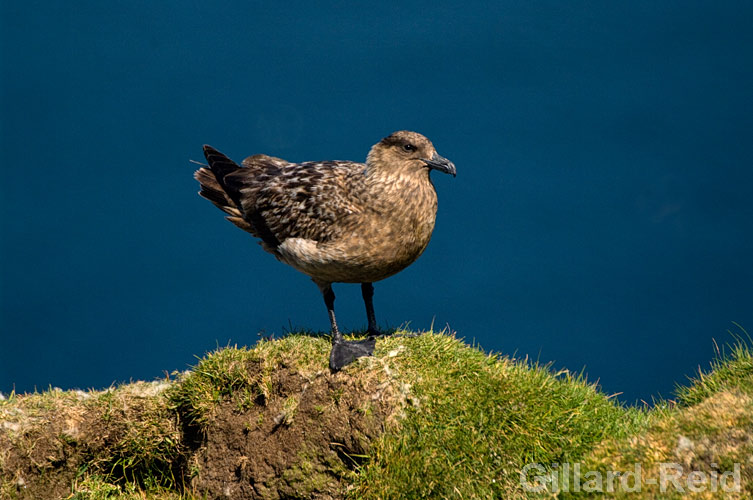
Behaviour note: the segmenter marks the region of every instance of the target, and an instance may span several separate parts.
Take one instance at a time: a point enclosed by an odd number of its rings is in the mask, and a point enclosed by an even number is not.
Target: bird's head
[[[456,167],[452,162],[438,154],[430,140],[418,133],[409,131],[398,131],[386,137],[372,147],[367,158],[367,164],[371,168],[398,173],[418,173],[423,172],[427,173],[433,169],[456,176]]]

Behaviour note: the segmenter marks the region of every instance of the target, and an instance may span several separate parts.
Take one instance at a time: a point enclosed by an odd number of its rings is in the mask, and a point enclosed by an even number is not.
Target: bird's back
[[[259,176],[249,175],[241,170],[237,172],[245,186],[241,202],[244,213],[260,213],[270,230],[280,242],[290,238],[302,238],[324,244],[331,241],[347,230],[358,215],[363,213],[369,202],[363,175],[365,165],[352,162],[329,161],[290,164],[269,176]]]
[[[288,238],[303,238],[320,243],[328,242],[347,229],[353,216],[362,213],[369,202],[363,175],[365,165],[361,163],[342,161],[291,163],[281,159],[264,155],[257,155],[246,158],[240,167],[213,148],[206,146],[207,158],[212,167],[199,169],[195,175],[202,188],[200,194],[227,213],[231,222],[263,240],[267,250],[272,251]]]

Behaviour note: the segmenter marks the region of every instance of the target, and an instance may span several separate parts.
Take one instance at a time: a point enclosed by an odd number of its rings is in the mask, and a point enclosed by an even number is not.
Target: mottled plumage
[[[260,239],[262,247],[277,258],[311,277],[323,293],[330,315],[335,346],[330,364],[335,371],[355,357],[371,353],[357,350],[338,361],[338,347],[349,350],[338,331],[334,315],[334,294],[331,288],[333,282],[361,283],[368,316],[370,335],[378,334],[371,304],[372,283],[395,274],[416,260],[428,245],[434,226],[438,199],[429,175],[430,170],[435,169],[455,175],[455,165],[437,154],[429,140],[415,132],[401,131],[388,136],[371,148],[365,164],[347,161],[333,161],[294,163],[264,155],[250,156],[238,165],[210,146],[203,147],[210,168],[200,168],[194,175],[201,185],[200,194],[225,212],[232,223]]]

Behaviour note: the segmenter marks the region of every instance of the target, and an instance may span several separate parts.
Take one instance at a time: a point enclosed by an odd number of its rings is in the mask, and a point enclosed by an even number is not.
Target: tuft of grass
[[[753,354],[749,346],[744,341],[739,340],[727,348],[726,352],[719,351],[718,355],[711,363],[710,369],[706,372],[700,369],[696,378],[692,379],[690,386],[678,386],[675,391],[680,405],[685,406],[691,406],[699,403],[717,393],[735,388],[748,394],[753,394]]]
[[[618,499],[683,499],[687,498],[724,499],[753,498],[753,369],[753,353],[747,344],[738,341],[712,362],[710,371],[700,373],[690,386],[680,387],[676,391],[678,402],[662,402],[646,413],[646,425],[640,432],[604,440],[585,458],[583,470],[608,471],[634,471],[637,463],[644,479],[659,479],[663,464],[682,467],[682,473],[677,481],[685,491],[679,491],[673,487],[662,490],[660,485],[644,482],[640,494],[633,493],[618,487],[610,497]],[[721,487],[714,487],[710,478],[734,472],[736,464],[741,468],[741,492],[724,491]],[[704,474],[707,482],[701,483],[696,493],[687,488],[689,475],[695,471]],[[561,494],[560,498],[581,498],[589,495]]]
[[[21,493],[29,487],[42,488],[47,480],[51,487],[61,487],[55,480],[55,470],[75,476],[74,484],[85,484],[83,494],[90,494],[95,498],[111,498],[122,486],[146,491],[172,489],[182,485],[181,468],[183,445],[175,416],[168,407],[163,391],[171,384],[165,381],[131,383],[101,391],[64,391],[53,389],[40,393],[17,396],[0,406],[0,418],[3,422],[0,435],[0,474],[3,498],[25,498]],[[97,477],[96,486],[87,482],[88,477]]]
[[[91,399],[90,407],[101,413],[100,420],[109,424],[107,429],[118,438],[104,449],[105,453],[89,462],[86,467],[98,472],[108,479],[120,484],[139,484],[147,489],[165,487],[171,488],[182,485],[183,480],[179,471],[184,450],[175,414],[171,411],[163,391],[172,385],[166,382],[145,383],[137,382],[106,391]]]
[[[378,440],[371,461],[361,469],[356,487],[351,493],[352,498],[511,498],[524,496],[519,487],[519,471],[528,463],[548,464],[578,459],[604,439],[614,436],[627,436],[641,427],[646,417],[641,411],[622,407],[580,376],[564,371],[552,374],[551,367],[484,353],[450,336],[428,332],[418,337],[409,339],[397,337],[387,339],[379,345],[385,368],[398,374],[407,386],[409,404],[398,426]]]
[[[207,354],[188,374],[179,374],[179,383],[173,386],[169,392],[169,398],[174,409],[186,418],[189,425],[194,427],[200,432],[204,429],[218,404],[226,400],[234,400],[240,410],[246,409],[256,404],[265,404],[273,391],[271,385],[271,373],[280,366],[294,366],[304,376],[327,370],[327,350],[329,346],[319,338],[300,334],[292,334],[278,340],[260,342],[252,349],[229,346]]]
[[[204,358],[189,372],[179,378],[179,383],[172,387],[168,396],[174,408],[187,419],[189,423],[201,428],[206,425],[214,409],[223,399],[240,396],[240,404],[244,404],[246,400],[264,396],[265,391],[260,377],[251,377],[249,367],[262,361],[257,353],[248,349],[229,346],[209,354]]]
[[[106,477],[95,475],[89,475],[84,479],[74,484],[71,495],[65,500],[198,500],[198,498],[188,494],[181,494],[168,489],[160,488],[144,490],[132,483],[124,485],[113,484]]]
[[[297,396],[290,396],[284,401],[281,414],[278,417],[276,424],[281,425],[290,426],[294,421],[298,406],[300,402],[300,398]]]

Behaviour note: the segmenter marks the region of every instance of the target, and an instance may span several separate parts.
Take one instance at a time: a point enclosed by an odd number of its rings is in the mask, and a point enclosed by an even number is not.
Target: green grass
[[[326,370],[330,345],[328,339],[299,334],[291,334],[282,339],[271,341],[261,341],[252,349],[229,346],[208,354],[189,372],[179,376],[178,383],[169,390],[168,395],[173,408],[200,432],[206,425],[218,403],[228,399],[235,401],[239,410],[258,404],[264,404],[273,392],[271,385],[271,372],[281,365],[295,365],[301,374],[306,375]]]
[[[739,340],[719,353],[709,371],[701,371],[689,385],[677,389],[677,402],[661,401],[652,410],[645,412],[646,420],[640,431],[630,435],[608,439],[599,444],[584,460],[584,470],[611,470],[624,471],[633,470],[636,463],[640,464],[645,478],[659,478],[662,464],[677,464],[683,467],[681,487],[691,471],[697,471],[710,475],[733,471],[736,463],[741,465],[742,492],[713,491],[709,483],[694,496],[689,490],[679,492],[671,488],[662,493],[658,485],[645,485],[640,495],[617,490],[612,497],[618,499],[640,498],[669,500],[691,498],[738,499],[753,498],[753,354],[748,344]],[[564,495],[560,498],[581,498],[589,495]]]
[[[113,484],[108,476],[88,475],[82,480],[76,482],[73,486],[73,492],[67,500],[194,500],[194,497],[183,495],[165,488],[154,487],[144,489],[132,483],[123,485]]]
[[[564,371],[553,373],[550,367],[483,353],[450,336],[427,333],[408,342],[398,338],[386,340],[380,347],[384,350],[405,346],[405,353],[387,361],[410,387],[410,403],[398,429],[385,435],[379,440],[373,457],[360,473],[353,498],[478,498],[509,498],[520,494],[518,473],[524,465],[533,462],[547,464],[578,459],[600,441],[610,436],[625,436],[639,429],[646,417],[643,412],[622,407],[580,376]]]
[[[113,492],[125,487],[140,491],[164,490],[177,488],[183,479],[175,476],[175,467],[182,454],[182,445],[175,414],[169,409],[162,391],[167,384],[161,380],[153,383],[137,382],[99,392],[63,391],[56,389],[29,395],[15,395],[0,404],[0,419],[10,431],[7,435],[9,444],[28,457],[30,462],[39,472],[38,482],[49,480],[50,472],[73,456],[74,460],[66,466],[75,468],[74,491],[80,483],[88,493],[91,477],[102,479],[92,498],[110,498]],[[14,492],[4,468],[10,450],[0,450],[0,498],[15,498],[19,492]],[[102,480],[113,486],[108,491]]]
[[[706,371],[700,370],[696,378],[687,386],[677,386],[676,391],[678,402],[684,406],[691,406],[699,403],[711,396],[725,390],[735,388],[748,394],[753,394],[753,357],[747,344],[738,341],[727,349],[725,353],[719,352],[716,359],[712,361],[710,369]]]
[[[728,470],[736,463],[749,463],[753,452],[753,352],[742,340],[729,347],[688,385],[677,388],[677,401],[658,401],[653,409],[624,406],[580,375],[525,360],[484,353],[447,334],[430,332],[406,338],[400,330],[392,337],[378,340],[376,354],[349,367],[340,376],[357,381],[353,388],[380,387],[377,396],[396,408],[366,455],[346,457],[350,487],[345,494],[351,498],[527,498],[520,484],[520,469],[535,462],[550,470],[554,464],[581,462],[585,470],[630,470],[635,462],[642,463],[645,475],[653,473],[661,462],[689,463],[697,470]],[[278,401],[280,425],[299,426],[299,396],[277,392],[273,375],[283,367],[306,381],[328,376],[329,338],[294,334],[279,340],[261,342],[252,349],[227,347],[205,355],[192,369],[167,381],[149,383],[139,382],[88,394],[54,390],[32,395],[13,395],[0,402],[0,445],[6,442],[32,458],[39,470],[51,473],[59,450],[88,450],[71,483],[71,500],[188,500],[192,475],[202,473],[190,457],[219,408],[231,404],[238,414]],[[315,464],[319,451],[304,450],[307,459],[285,473],[296,475],[303,486],[310,477],[310,492],[320,491],[329,480]],[[0,498],[19,498],[15,473],[8,468],[9,450],[0,447]],[[342,385],[314,408],[321,416],[347,399]],[[648,488],[640,496],[615,492],[614,498],[686,498]],[[40,433],[53,428],[55,446],[41,454]],[[753,473],[748,465],[743,471],[745,494],[753,497]],[[376,399],[367,399],[355,411],[364,416],[372,416]],[[103,436],[87,437],[86,421],[95,421]],[[262,427],[262,413],[247,422],[246,432]],[[549,492],[548,498],[581,498],[589,495]]]

